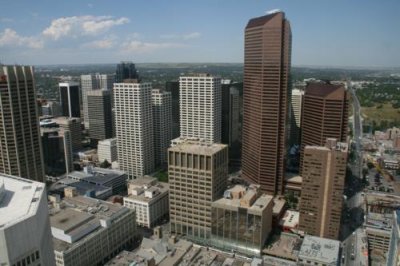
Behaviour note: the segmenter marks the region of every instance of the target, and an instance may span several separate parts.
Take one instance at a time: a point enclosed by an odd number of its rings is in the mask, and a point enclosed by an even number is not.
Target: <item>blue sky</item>
[[[264,15],[269,9],[282,9],[291,23],[293,36],[292,65],[332,66],[400,66],[400,1],[396,0],[375,1],[365,0],[301,0],[281,1],[273,0],[203,0],[199,1],[167,0],[149,0],[145,1],[125,0],[67,1],[45,0],[41,1],[1,0],[2,10],[0,17],[0,61],[9,64],[48,64],[115,63],[122,60],[131,60],[139,63],[144,62],[243,62],[243,34],[245,25],[250,18]]]

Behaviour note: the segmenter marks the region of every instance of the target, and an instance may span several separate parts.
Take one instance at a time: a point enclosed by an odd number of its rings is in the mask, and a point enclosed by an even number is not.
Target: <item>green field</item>
[[[376,129],[384,129],[395,126],[400,126],[400,109],[396,109],[392,107],[392,104],[385,103],[377,106],[369,107],[362,107],[361,109],[362,117],[364,118],[363,125],[375,125]]]

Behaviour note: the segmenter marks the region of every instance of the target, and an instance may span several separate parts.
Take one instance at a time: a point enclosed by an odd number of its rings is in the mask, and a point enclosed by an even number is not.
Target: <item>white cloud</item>
[[[113,47],[115,43],[113,39],[109,38],[110,39],[97,40],[84,44],[83,47],[93,48],[102,49],[108,49]]]
[[[193,32],[188,34],[187,34],[183,36],[183,40],[184,39],[186,40],[199,38],[201,35],[199,32]]]
[[[179,34],[166,34],[160,35],[160,38],[165,39],[181,39],[185,40],[194,39],[201,37],[201,33],[197,32],[192,32],[192,33],[177,35]]]
[[[129,19],[125,17],[114,19],[110,16],[91,16],[76,16],[59,18],[52,21],[50,26],[46,28],[43,32],[44,35],[53,39],[53,40],[57,40],[62,37],[66,36],[70,36],[74,37],[82,35],[97,35],[107,31],[111,28],[118,25],[122,25],[128,23]]]
[[[167,43],[169,42],[160,43],[140,42],[142,41],[132,40],[134,41],[129,41],[122,44],[123,51],[124,50],[128,52],[133,52],[142,53],[151,52],[156,50],[172,48],[178,48],[183,47],[186,45],[179,43]]]
[[[44,44],[43,41],[35,37],[27,37],[21,36],[15,31],[9,28],[7,28],[1,33],[0,34],[0,47],[3,46],[23,46],[31,48],[38,49],[43,48]]]

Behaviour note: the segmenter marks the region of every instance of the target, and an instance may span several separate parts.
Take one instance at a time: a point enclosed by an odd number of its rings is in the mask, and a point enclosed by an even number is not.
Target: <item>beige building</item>
[[[44,181],[44,168],[39,127],[38,113],[36,99],[36,92],[33,67],[25,66],[5,66],[1,65],[0,68],[0,173],[2,173],[19,176],[30,179],[40,181]]]
[[[51,119],[52,122],[54,122],[59,125],[59,127],[69,131],[70,132],[70,136],[72,148],[72,151],[75,152],[79,151],[82,147],[82,139],[81,126],[81,122],[80,118],[68,117],[59,117]]]
[[[170,194],[170,216],[171,232],[174,233],[184,235],[197,241],[206,241],[210,238],[211,230],[211,203],[221,197],[226,187],[228,172],[228,150],[227,145],[219,144],[207,144],[196,140],[180,139],[179,141],[175,140],[172,146],[168,151],[168,157]]]
[[[50,217],[51,229],[53,236],[54,251],[57,266],[69,265],[78,266],[102,265],[132,244],[136,235],[135,211],[127,208],[116,205],[103,201],[87,197],[76,196],[74,197],[66,197],[60,202],[53,202],[54,208],[50,209]],[[66,193],[66,196],[73,196],[77,193]]]
[[[253,185],[247,188],[241,185],[237,185],[224,192],[224,197],[212,203],[212,220],[211,243],[212,245],[230,252],[234,251],[253,256],[259,256],[272,227],[272,223],[273,197],[260,192],[259,186]]]
[[[135,179],[128,181],[128,196],[124,197],[124,206],[135,210],[136,214],[136,220],[137,224],[146,227],[151,228],[164,219],[168,217],[169,211],[169,196],[168,198],[169,187],[168,183],[157,182],[157,179],[149,176]]]
[[[348,149],[347,144],[335,141],[337,139],[327,139],[325,147],[317,146],[306,146],[304,150],[304,156],[301,198],[299,207],[300,213],[300,217],[299,230],[303,231],[307,234],[324,238],[335,239],[339,238],[340,223],[342,211],[343,193],[345,179],[347,158]]]
[[[106,139],[98,142],[97,155],[98,153],[98,161],[101,163],[105,161],[106,160],[110,163],[117,161],[118,157],[117,152],[117,141],[116,137],[111,139]]]

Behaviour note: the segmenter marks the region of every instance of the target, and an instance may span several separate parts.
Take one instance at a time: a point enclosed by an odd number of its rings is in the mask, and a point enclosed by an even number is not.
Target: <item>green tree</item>
[[[112,164],[108,162],[106,158],[101,164],[100,162],[100,167],[103,168],[109,168],[111,165]]]

